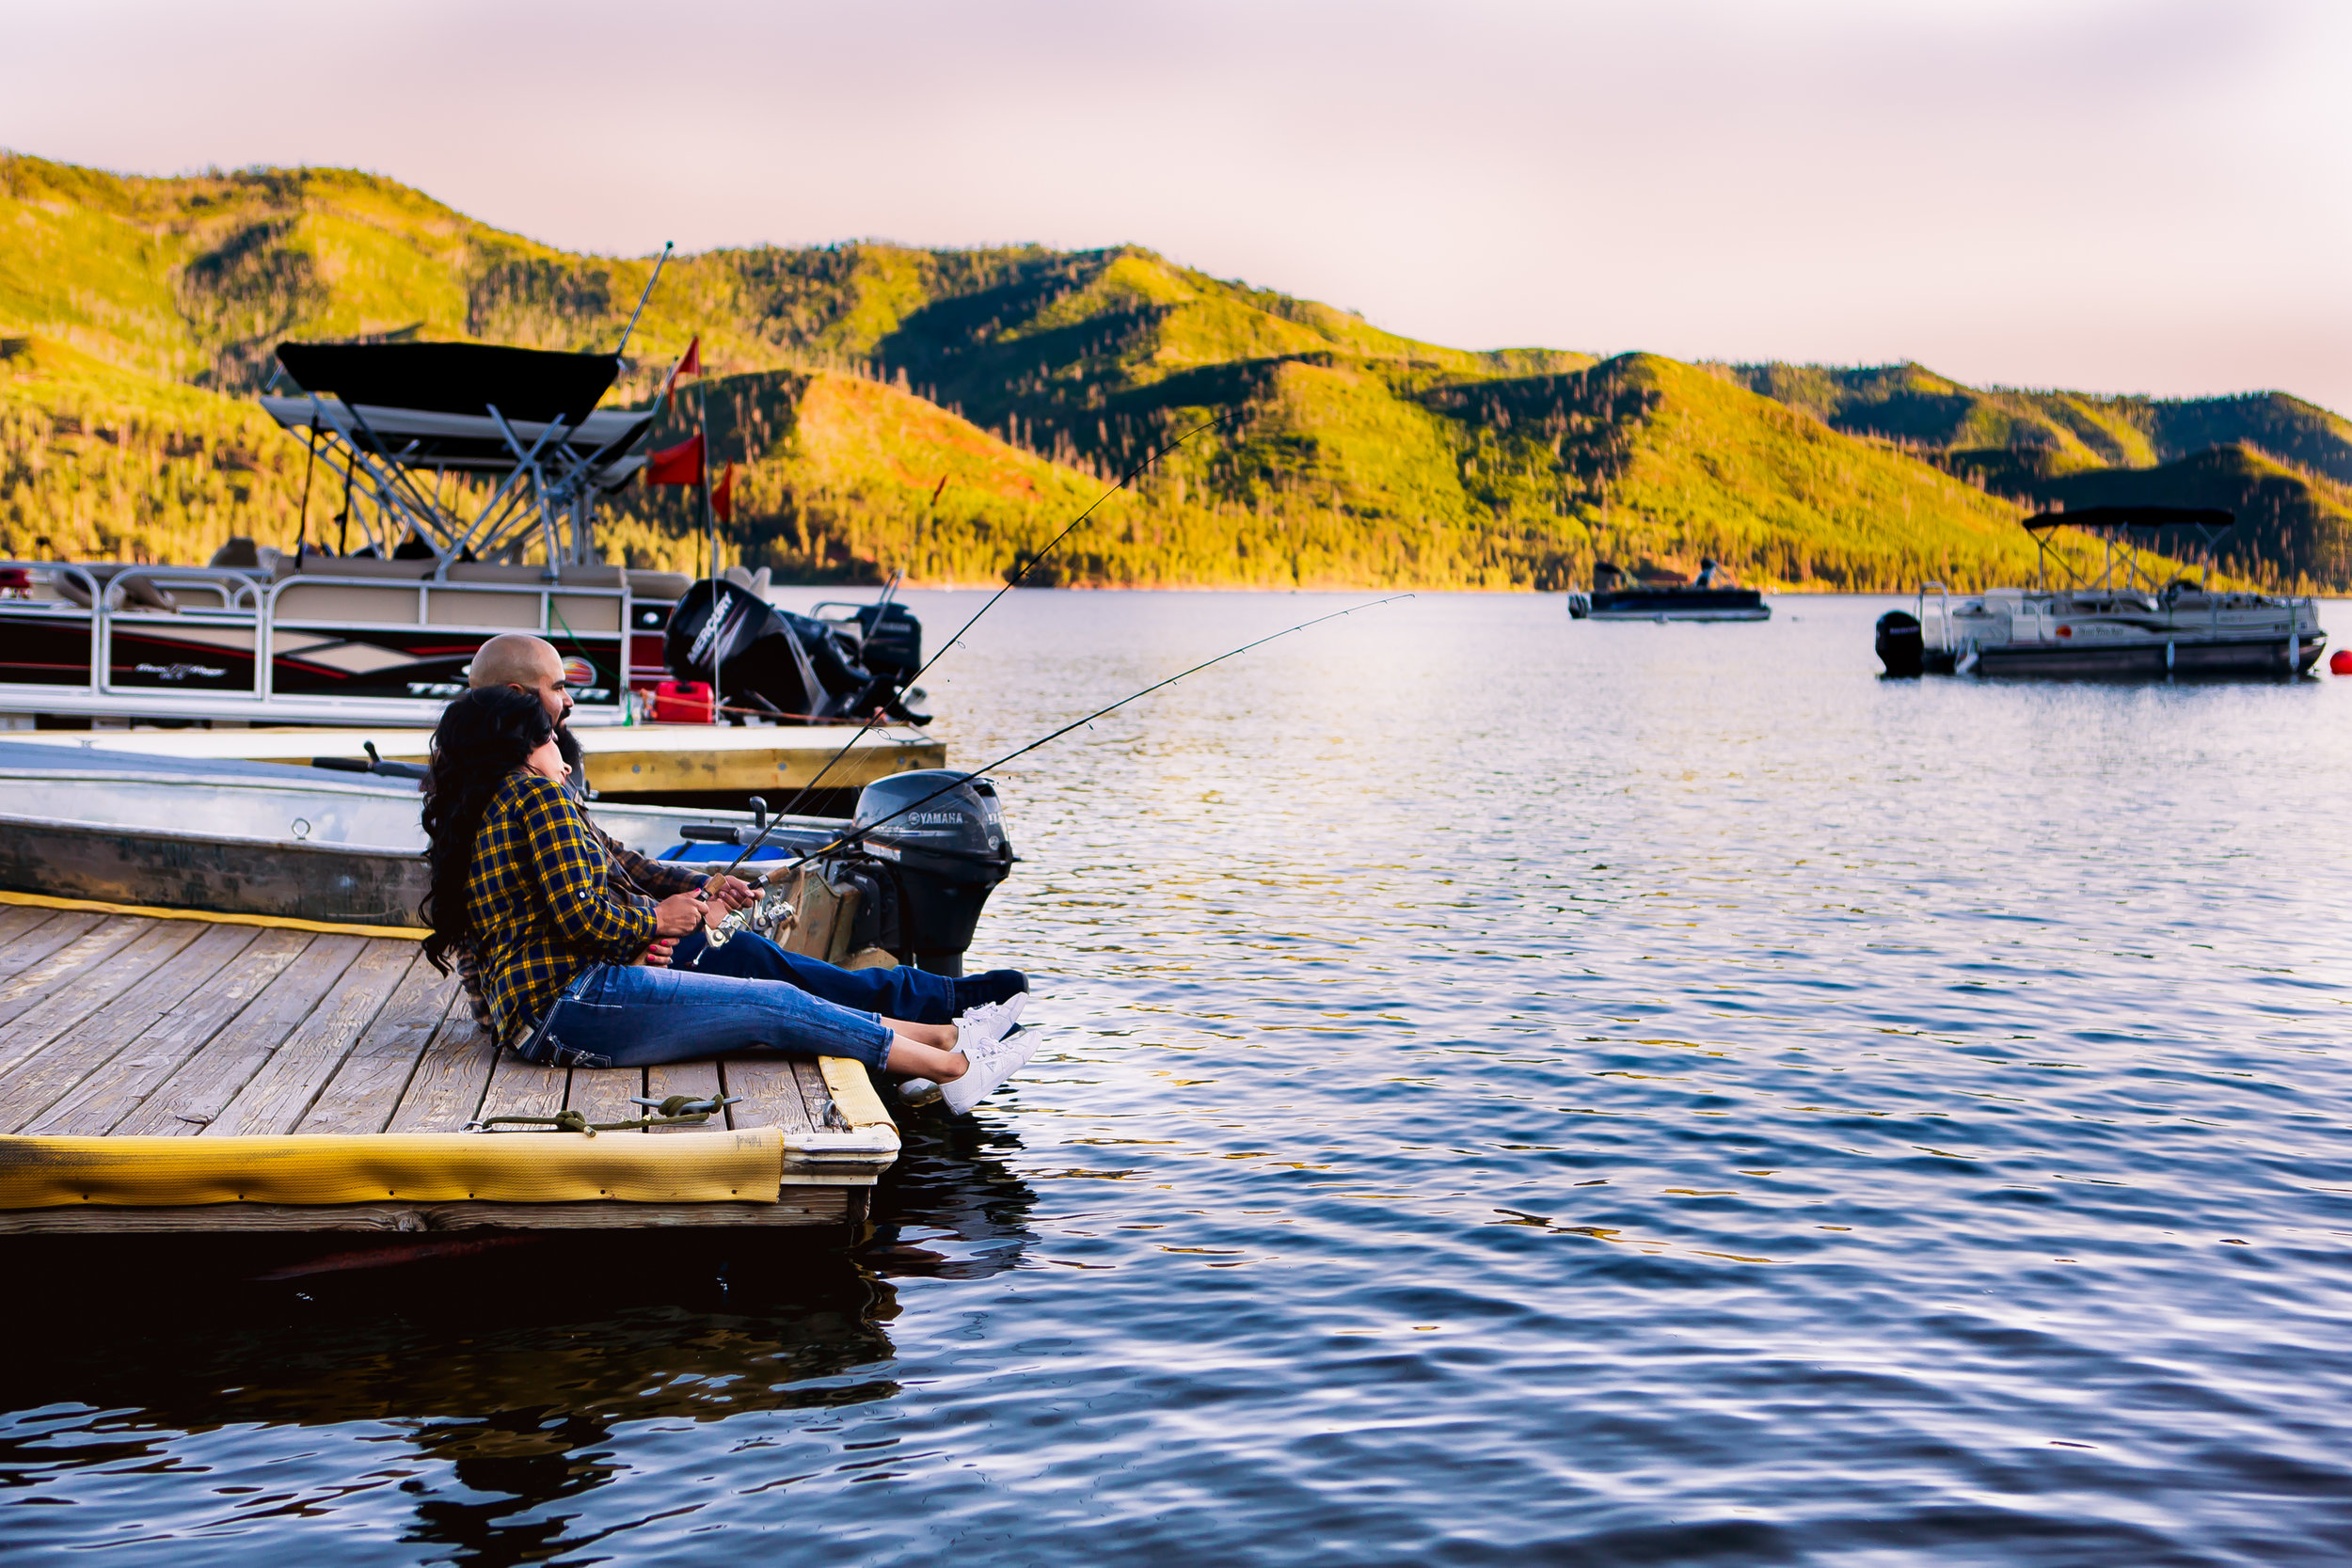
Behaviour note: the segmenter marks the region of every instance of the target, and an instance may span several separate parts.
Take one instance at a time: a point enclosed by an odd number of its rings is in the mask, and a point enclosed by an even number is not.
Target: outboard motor
[[[923,970],[958,975],[989,893],[1009,876],[1015,857],[1003,825],[1001,808],[992,783],[946,768],[902,772],[865,786],[857,804],[852,831],[865,850],[890,868],[898,885],[898,954]]]
[[[1888,676],[1917,677],[1922,673],[1923,640],[1921,624],[1915,616],[1900,610],[1890,610],[1880,617],[1875,627],[1875,648]]]
[[[864,634],[859,652],[860,660],[878,676],[887,677],[896,688],[901,688],[921,670],[921,630],[918,619],[901,604],[888,602],[859,607],[853,614]]]
[[[879,708],[901,722],[914,721],[898,703],[899,686],[914,673],[878,673],[864,662],[850,633],[820,620],[778,610],[757,595],[733,582],[698,579],[675,604],[664,636],[664,661],[679,680],[711,681],[715,662],[722,697],[729,706],[806,721],[868,717]],[[894,657],[900,647],[919,649],[919,626],[903,608],[871,607],[898,614],[877,620],[887,631],[882,652]]]

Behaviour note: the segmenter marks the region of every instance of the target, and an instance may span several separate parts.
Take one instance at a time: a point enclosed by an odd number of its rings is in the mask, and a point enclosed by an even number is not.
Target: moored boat
[[[1629,621],[1754,622],[1770,620],[1771,610],[1757,590],[1724,584],[1717,580],[1721,568],[1713,560],[1707,560],[1694,582],[1637,582],[1609,562],[1597,564],[1591,594],[1570,596],[1571,617],[1599,621]]]
[[[417,778],[235,759],[153,755],[104,749],[0,741],[0,891],[147,908],[198,911],[366,927],[412,927],[428,887]],[[866,787],[851,819],[595,802],[593,820],[628,847],[655,859],[723,863],[747,847],[753,870],[803,871],[796,885],[775,882],[777,900],[804,908],[819,883],[828,918],[844,908],[841,953],[876,951],[938,973],[958,973],[990,893],[1009,875],[1014,858],[992,784],[944,768],[897,773]],[[921,811],[890,815],[917,800]]]
[[[2277,676],[2308,673],[2328,643],[2315,599],[2208,587],[2214,545],[2236,521],[2227,511],[2141,507],[2042,514],[2026,521],[2041,549],[2037,589],[1997,588],[1956,600],[1941,583],[1922,584],[1915,612],[1888,611],[1875,627],[1876,651],[1888,675],[1949,674],[2043,677]],[[2166,531],[2183,531],[2201,546],[2208,562],[2202,580],[2177,578],[2159,586],[2141,557],[2141,546]],[[2096,580],[2086,580],[2050,547],[2053,531],[2075,528],[2106,541],[2105,566]],[[2068,579],[2064,587],[2046,586],[2055,570]]]
[[[281,344],[278,354],[290,390],[262,397],[263,412],[309,449],[310,472],[342,492],[332,552],[320,548],[308,510],[291,552],[235,538],[203,566],[91,561],[0,561],[0,726],[122,721],[197,724],[429,724],[464,686],[465,664],[486,637],[519,630],[547,637],[564,657],[579,728],[655,721],[815,722],[925,721],[906,687],[920,663],[920,625],[892,593],[823,619],[777,611],[742,569],[703,579],[605,562],[593,536],[597,505],[639,475],[660,411],[597,408],[620,371],[619,357],[460,343]]]

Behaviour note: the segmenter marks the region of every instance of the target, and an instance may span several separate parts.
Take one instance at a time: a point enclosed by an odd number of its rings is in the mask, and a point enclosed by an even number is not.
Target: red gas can
[[[714,717],[712,689],[708,683],[664,680],[653,686],[649,718],[656,722],[710,723]]]

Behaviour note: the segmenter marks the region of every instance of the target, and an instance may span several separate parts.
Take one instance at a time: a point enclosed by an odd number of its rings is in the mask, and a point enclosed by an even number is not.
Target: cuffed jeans
[[[527,1035],[517,1050],[526,1059],[558,1065],[644,1067],[759,1049],[848,1057],[882,1069],[894,1036],[873,1013],[843,1007],[790,986],[767,981],[610,963],[591,965],[566,986],[539,1028]]]
[[[842,1006],[907,1022],[938,1024],[950,1023],[962,1009],[957,1004],[955,979],[907,966],[853,971],[788,952],[755,932],[739,931],[724,944],[709,947],[699,928],[677,940],[669,966],[675,972],[784,982]]]

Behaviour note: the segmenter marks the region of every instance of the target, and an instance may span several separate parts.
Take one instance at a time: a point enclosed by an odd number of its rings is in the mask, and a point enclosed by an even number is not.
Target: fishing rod
[[[621,356],[664,266],[674,248],[674,242],[665,241],[664,246],[655,264],[648,281],[612,356],[617,359]]]
[[[961,777],[927,795],[817,849],[795,854],[796,865],[840,848],[866,834],[955,790],[981,776],[1115,711],[1196,673],[1283,637],[1362,610],[1416,596],[1411,594],[1401,594],[1332,612],[1256,640],[1188,668],[1057,729]],[[763,830],[719,876],[731,877],[779,825],[782,819]]]
[[[1000,598],[1018,586],[1037,565],[1109,499],[1156,461],[1190,438],[1234,417],[1228,412],[1189,430],[1148,454],[1042,547],[977,610],[960,630],[943,642],[927,662],[903,683],[902,689],[912,689]],[[882,721],[884,711],[880,709],[829,759],[786,807],[786,816],[794,813],[849,752]],[[932,499],[934,507],[946,482],[945,474]]]

